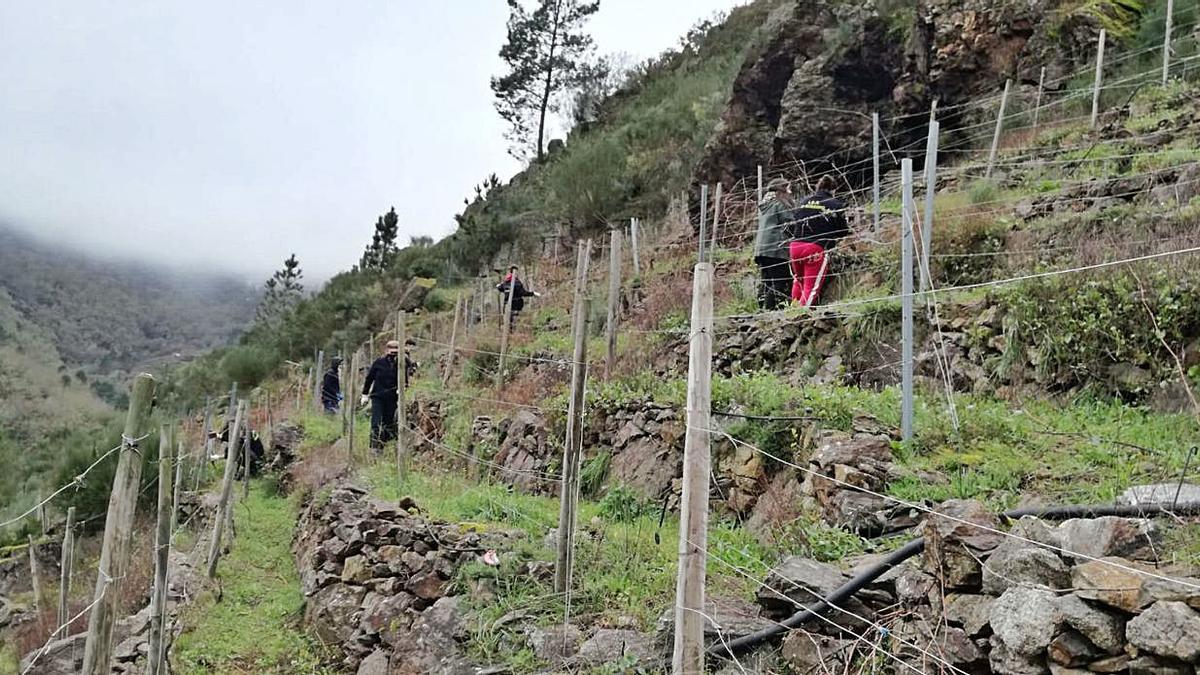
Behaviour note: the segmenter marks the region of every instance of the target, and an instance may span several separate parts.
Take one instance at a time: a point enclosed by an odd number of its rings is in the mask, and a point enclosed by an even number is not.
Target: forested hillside
[[[221,275],[185,275],[140,263],[107,261],[89,257],[65,245],[39,241],[0,227],[0,461],[7,469],[0,473],[0,514],[30,502],[76,462],[90,462],[100,429],[126,401],[129,376],[141,369],[159,369],[233,341],[252,317],[258,291],[243,282]]]

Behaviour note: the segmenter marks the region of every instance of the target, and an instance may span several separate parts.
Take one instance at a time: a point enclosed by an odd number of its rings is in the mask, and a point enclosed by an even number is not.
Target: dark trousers
[[[382,449],[386,443],[397,438],[397,397],[372,397],[371,434],[370,447],[374,449]]]
[[[787,306],[789,301],[792,282],[790,267],[787,259],[762,256],[755,256],[755,262],[760,267],[761,281],[759,286],[758,299],[760,309],[771,311]]]

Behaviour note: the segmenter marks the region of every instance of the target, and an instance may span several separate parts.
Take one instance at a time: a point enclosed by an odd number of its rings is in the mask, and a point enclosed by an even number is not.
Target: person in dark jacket
[[[758,227],[755,242],[754,259],[760,270],[761,280],[758,295],[759,308],[768,311],[776,310],[787,303],[791,283],[789,237],[786,226],[794,206],[788,181],[782,178],[775,178],[768,183],[767,190],[758,206]]]
[[[244,428],[239,430],[239,439],[237,443],[238,447],[231,449],[229,444],[230,426],[227,421],[219,435],[213,430],[209,434],[216,440],[226,443],[226,458],[233,457],[237,463],[235,470],[235,478],[241,481],[244,470],[244,456],[242,451],[245,443],[245,433],[249,431],[250,441],[251,477],[257,477],[261,472],[265,458],[265,449],[259,434],[255,431]]]
[[[805,307],[812,306],[819,296],[825,277],[828,264],[827,252],[850,232],[844,214],[845,204],[833,195],[837,184],[831,176],[824,176],[818,181],[815,193],[799,201],[790,224],[790,258],[793,281],[791,299]]]
[[[366,375],[362,392],[363,404],[369,397],[372,404],[370,448],[381,451],[385,444],[397,437],[398,372],[399,342],[393,339],[387,343],[385,355],[374,362]],[[405,353],[405,381],[406,385],[415,371],[416,365]]]
[[[336,413],[338,409],[342,396],[340,384],[339,368],[343,360],[339,357],[335,357],[330,361],[330,366],[323,376],[321,392],[321,398],[324,409],[327,413]]]
[[[502,295],[501,311],[503,311],[509,301],[509,294],[512,293],[511,305],[510,329],[514,326],[518,316],[524,307],[524,299],[528,297],[540,297],[539,293],[528,290],[517,275],[517,267],[512,265],[503,281],[495,287]]]

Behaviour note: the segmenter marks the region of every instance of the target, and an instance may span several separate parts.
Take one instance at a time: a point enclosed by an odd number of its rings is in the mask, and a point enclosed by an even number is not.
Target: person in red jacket
[[[831,176],[823,176],[817,183],[816,192],[798,201],[791,222],[790,261],[793,279],[791,299],[805,307],[812,306],[818,297],[825,279],[828,262],[827,251],[848,234],[849,230],[844,214],[845,204],[834,196],[836,182]]]

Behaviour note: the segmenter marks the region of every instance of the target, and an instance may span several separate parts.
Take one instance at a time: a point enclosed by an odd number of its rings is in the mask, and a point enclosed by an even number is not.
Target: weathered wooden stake
[[[252,455],[251,449],[252,443],[252,426],[251,424],[252,412],[249,406],[253,401],[253,392],[248,400],[243,436],[242,447],[243,473],[243,492],[242,496],[245,501],[249,496],[249,489],[251,477]],[[232,536],[232,529],[230,533]]]
[[[639,239],[640,219],[634,216],[631,220],[630,230],[632,258],[635,276],[640,276],[641,271],[640,264],[640,254]]]
[[[722,211],[723,183],[718,182],[716,186],[714,201],[712,231],[710,247],[710,251],[715,251],[717,247],[719,238],[719,228]]]
[[[607,305],[606,338],[606,346],[604,375],[605,379],[610,379],[615,362],[617,346],[617,336],[621,288],[621,258],[622,238],[620,229],[612,229],[610,233],[609,282]]]
[[[146,675],[157,675],[160,671],[166,612],[166,591],[171,535],[171,517],[173,497],[172,468],[172,431],[165,425],[160,428],[160,454],[158,464],[158,491],[157,496],[154,581],[151,597],[149,623],[149,646],[146,671]]]
[[[70,635],[68,623],[70,616],[69,602],[73,568],[75,539],[74,534],[76,507],[70,506],[67,511],[60,556],[60,581],[57,623],[59,628],[55,635],[57,637],[64,637]]]
[[[872,112],[872,119],[873,143],[873,186],[872,190],[873,202],[873,233],[879,234],[881,213],[880,194],[880,135],[879,116],[878,112]],[[759,200],[761,203],[761,194]]]
[[[1035,135],[1039,127],[1040,111],[1044,91],[1045,75],[1046,68],[1044,66],[1040,68],[1039,82],[1035,104],[1033,121],[1032,126]]]
[[[246,402],[239,402],[232,425],[229,430],[225,469],[217,512],[214,517],[214,527],[210,545],[208,560],[207,575],[210,579],[215,578],[217,565],[222,550],[225,525],[230,506],[230,501],[236,468],[237,456],[236,449]]]
[[[355,458],[354,452],[355,440],[355,431],[357,412],[357,406],[351,406],[349,412],[347,423],[347,443],[348,461],[353,462]],[[350,390],[354,396],[359,396],[359,384],[360,352],[357,348],[351,356],[351,371],[349,376]]]
[[[182,483],[184,459],[186,455],[184,441],[180,438],[175,445],[175,472],[173,484],[174,486],[170,526],[170,530],[173,534],[176,529],[181,495],[183,491],[183,483]],[[176,436],[173,430],[172,439]]]
[[[27,548],[29,561],[32,588],[36,613],[40,613],[48,608],[46,604],[39,565],[36,555],[36,547],[34,539],[32,535],[28,535],[28,544]]]
[[[1171,50],[1170,45],[1173,26],[1173,10],[1174,0],[1167,0],[1163,48],[1161,84],[1166,85],[1169,77],[1169,73]]]
[[[992,142],[988,158],[985,174],[985,178],[990,178],[995,160],[997,155],[1004,121],[1007,100],[1010,90],[1011,80],[1006,80],[1000,104]]]
[[[510,282],[509,291],[505,297],[502,315],[501,336],[500,352],[494,381],[497,391],[502,387],[512,320],[512,309],[515,293],[515,277]]]
[[[700,208],[700,221],[698,243],[698,261],[704,261],[705,241],[707,230],[708,184],[701,185]]]
[[[210,435],[213,430],[213,412],[211,400],[206,397],[205,412],[203,427],[203,436],[201,440],[201,447],[204,454],[196,468],[196,473],[194,483],[194,491],[199,491],[202,476],[209,465],[213,446],[213,440]]]
[[[1101,28],[1099,36],[1094,81],[1093,97],[1090,124],[1091,128],[1095,128],[1098,121],[1099,110],[1103,79],[1103,64],[1106,39],[1106,29]]]
[[[684,462],[681,493],[673,659],[672,672],[677,675],[704,673],[704,610],[709,482],[711,468],[709,419],[711,404],[711,378],[713,315],[713,274],[711,264],[702,262],[695,265],[692,308]]]
[[[452,328],[449,347],[446,358],[445,366],[442,377],[442,382],[443,386],[447,385],[453,371],[454,364],[456,357],[456,343],[460,319],[460,314],[462,314],[463,300],[461,292],[456,299]]]
[[[90,613],[82,673],[86,675],[108,675],[111,668],[114,629],[119,591],[129,564],[132,529],[142,470],[142,457],[138,446],[148,419],[156,385],[155,378],[144,373],[137,376],[133,386],[108,508],[93,603]]]
[[[932,234],[937,180],[936,175],[940,125],[938,121],[932,121],[929,127],[925,159],[925,201],[924,218],[921,224],[921,265],[918,274],[920,280],[919,287],[922,292],[926,291],[931,282],[930,263],[930,255],[932,244]]]
[[[399,350],[397,356],[397,390],[396,427],[396,451],[397,473],[399,483],[403,484],[407,477],[408,454],[406,397],[407,375],[407,350],[406,346],[407,336],[404,311],[398,311],[396,319],[396,339],[399,344]]]
[[[763,168],[761,164],[756,166],[757,174],[756,201],[757,205],[762,202],[763,194]]]
[[[316,384],[313,395],[314,401],[314,409],[319,414],[323,412],[323,403],[321,399],[321,390],[322,386],[325,362],[325,353],[323,349],[318,352],[316,363],[316,375],[315,380]]]
[[[907,158],[901,161],[902,199],[902,258],[901,281],[902,311],[902,415],[901,423],[902,441],[911,442],[913,431],[913,225],[914,206],[913,201],[912,160]]]
[[[578,495],[578,477],[582,444],[582,416],[587,373],[587,339],[591,300],[584,294],[591,244],[589,240],[578,247],[572,317],[572,324],[574,341],[571,388],[560,490],[560,515],[556,548],[555,591],[565,593],[569,587],[572,575],[574,534],[576,522]]]

